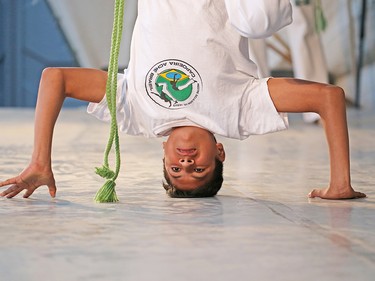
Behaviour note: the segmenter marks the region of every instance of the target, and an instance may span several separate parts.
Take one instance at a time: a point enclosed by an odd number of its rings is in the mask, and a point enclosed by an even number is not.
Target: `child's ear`
[[[164,142],[162,143],[163,149],[165,149],[166,142]]]
[[[226,156],[224,148],[222,144],[221,143],[217,143],[216,146],[218,151],[217,158],[219,160],[222,162],[226,161],[225,160],[225,156]]]

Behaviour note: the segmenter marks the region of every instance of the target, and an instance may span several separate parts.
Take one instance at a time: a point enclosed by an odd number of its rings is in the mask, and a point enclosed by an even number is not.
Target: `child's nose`
[[[194,164],[194,160],[193,159],[189,157],[184,157],[186,158],[181,158],[179,161],[181,165],[185,166],[189,166]]]

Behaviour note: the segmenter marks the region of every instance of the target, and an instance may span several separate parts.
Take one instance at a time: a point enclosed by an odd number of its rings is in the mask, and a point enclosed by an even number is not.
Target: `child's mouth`
[[[191,149],[187,149],[177,148],[177,150],[179,153],[179,154],[187,156],[192,155],[196,153],[196,149],[195,148]]]

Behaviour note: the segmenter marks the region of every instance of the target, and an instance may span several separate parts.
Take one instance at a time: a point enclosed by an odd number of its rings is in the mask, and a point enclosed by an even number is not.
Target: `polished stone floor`
[[[19,197],[12,199],[0,198],[0,281],[63,281],[182,280],[217,280],[283,280],[287,281],[322,280],[332,281],[375,280],[375,112],[348,110],[350,128],[353,184],[358,190],[367,193],[368,197],[360,200],[329,201],[306,198],[311,188],[326,186],[328,178],[328,159],[324,135],[320,127],[303,123],[299,115],[290,115],[291,127],[288,131],[268,135],[252,137],[242,142],[218,138],[226,146],[225,184],[217,197],[206,199],[172,199],[167,197],[161,187],[162,139],[152,140],[138,137],[122,136],[122,173],[117,183],[117,190],[120,202],[116,204],[98,204],[93,202],[94,195],[103,182],[93,171],[95,166],[100,165],[109,127],[87,115],[83,109],[66,110],[62,112],[56,128],[53,162],[58,188],[58,197],[51,200],[45,187],[39,188],[29,200]],[[27,163],[32,149],[33,129],[33,110],[4,109],[0,110],[0,178],[5,179],[18,173]]]

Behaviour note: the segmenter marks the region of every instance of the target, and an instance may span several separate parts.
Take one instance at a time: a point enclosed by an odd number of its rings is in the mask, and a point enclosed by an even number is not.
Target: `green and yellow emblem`
[[[193,67],[183,61],[177,60],[167,60],[158,63],[151,68],[146,77],[146,89],[149,96],[154,102],[163,107],[170,109],[176,109],[185,107],[195,101],[202,87],[202,83],[199,75]]]

